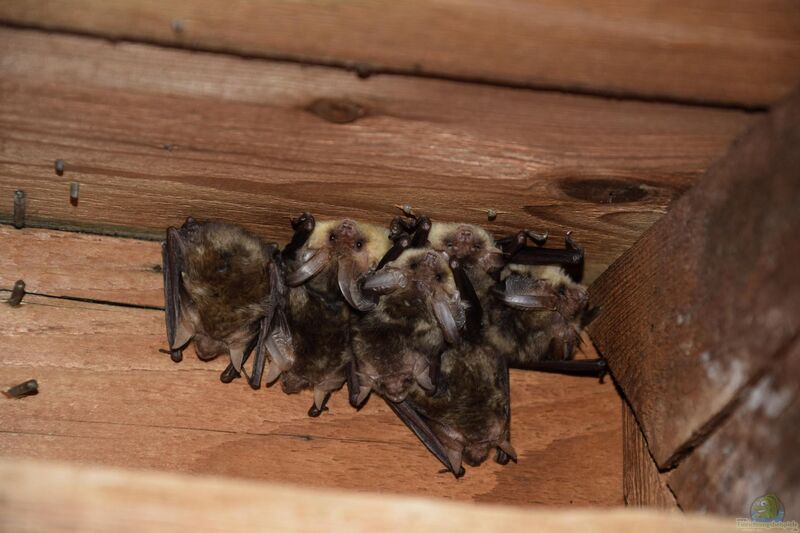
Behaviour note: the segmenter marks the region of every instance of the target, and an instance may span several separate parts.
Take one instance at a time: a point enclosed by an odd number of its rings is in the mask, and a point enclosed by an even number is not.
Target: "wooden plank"
[[[0,4],[0,21],[40,28],[59,29],[121,39],[140,40],[178,46],[357,67],[362,71],[396,71],[590,92],[749,105],[769,105],[787,94],[800,80],[800,6],[793,0],[713,0],[700,3],[689,0],[655,0],[644,4],[638,0],[605,0],[597,2],[538,0],[507,0],[492,3],[480,0],[397,2],[328,2],[285,0],[177,1],[127,0],[119,3],[94,0],[30,0]]]
[[[0,456],[45,459],[194,473],[208,473],[309,485],[417,494],[465,500],[529,504],[619,505],[622,501],[621,425],[618,396],[612,384],[599,385],[595,380],[520,372],[512,373],[513,442],[520,456],[519,463],[502,467],[491,462],[469,471],[461,481],[438,472],[441,466],[379,400],[371,400],[359,413],[348,406],[345,394],[334,395],[324,416],[314,420],[305,415],[311,402],[310,394],[284,395],[277,387],[254,392],[241,380],[227,386],[217,380],[225,361],[201,362],[189,354],[179,366],[157,351],[164,345],[163,312],[27,295],[20,307],[12,308],[0,302],[0,335],[3,339],[3,356],[0,360],[0,387],[5,388],[31,378],[39,380],[40,394],[22,400],[0,400]]]
[[[800,507],[800,458],[797,453],[798,433],[800,418],[800,342],[795,342],[793,347],[769,368],[768,374],[743,393],[736,409],[705,442],[692,452],[669,476],[669,483],[683,509],[717,513],[749,518],[751,505],[756,499],[767,494],[776,494],[786,510],[785,521],[797,520],[797,511]]]
[[[731,530],[731,519],[695,515],[668,514],[624,509],[602,510],[578,509],[565,513],[558,509],[522,509],[508,506],[467,504],[393,495],[369,495],[218,478],[128,471],[117,469],[79,467],[48,462],[12,461],[0,459],[0,478],[10,481],[0,485],[0,526],[5,531],[111,531],[128,532],[263,531],[265,527],[274,532],[318,531],[322,523],[326,531],[354,533],[380,531],[500,532],[519,529],[520,524],[535,524],[537,531],[581,532],[588,530],[599,532],[684,531],[718,532]],[[44,501],[48,512],[41,512]]]
[[[674,510],[678,509],[674,496],[670,491],[665,476],[660,473],[649,451],[643,434],[633,413],[627,403],[622,402],[623,454],[623,492],[626,505],[630,507],[650,507]]]
[[[604,310],[589,330],[636,414],[660,469],[675,465],[686,450],[700,442],[718,422],[718,417],[745,385],[757,378],[800,331],[800,290],[795,269],[800,260],[800,209],[800,181],[796,178],[800,163],[800,95],[765,118],[730,150],[691,191],[674,204],[673,208],[590,288],[591,299]]]
[[[321,216],[351,216],[385,224],[396,213],[395,204],[411,203],[437,219],[486,223],[486,207],[502,212],[490,229],[502,235],[524,226],[550,231],[556,241],[570,228],[587,250],[586,280],[592,281],[685,191],[753,116],[743,113],[540,93],[393,76],[359,80],[339,70],[233,58],[0,28],[0,199],[0,221],[11,221],[11,198],[16,189],[26,190],[28,222],[33,224],[160,237],[164,228],[190,215],[237,221],[271,240],[287,240],[290,230],[286,218],[308,209]],[[68,192],[72,180],[81,183],[78,205],[70,203]],[[54,159],[67,163],[63,177],[54,173]],[[347,125],[329,121],[353,118]]]
[[[29,228],[17,230],[7,226],[0,226],[0,242],[2,246],[0,257],[0,289],[10,290],[17,279],[23,279],[26,284],[26,291],[53,296],[62,296],[155,307],[163,307],[164,301],[161,268],[161,252],[159,243],[129,239]]]

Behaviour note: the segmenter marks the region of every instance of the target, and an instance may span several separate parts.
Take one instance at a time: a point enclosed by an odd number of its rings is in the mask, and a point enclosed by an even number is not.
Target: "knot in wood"
[[[343,99],[320,98],[307,107],[307,111],[329,122],[339,124],[344,124],[353,122],[365,116],[367,112],[363,106],[349,100]]]

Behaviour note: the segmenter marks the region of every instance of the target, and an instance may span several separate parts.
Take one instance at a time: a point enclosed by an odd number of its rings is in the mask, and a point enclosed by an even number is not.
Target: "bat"
[[[291,364],[291,333],[285,325],[285,303],[286,289],[283,281],[282,262],[275,245],[267,244],[238,226],[216,222],[198,222],[190,216],[180,228],[169,227],[162,245],[166,328],[170,354],[173,361],[181,362],[184,349],[192,340],[200,360],[209,360],[228,353],[231,365],[220,376],[225,383],[238,376],[247,357],[254,349],[256,353],[249,382],[255,389],[259,386],[267,352],[278,367]]]
[[[283,253],[287,263],[287,282],[290,287],[288,297],[288,322],[294,341],[294,360],[290,368],[280,369],[281,386],[285,393],[296,393],[307,388],[313,391],[313,402],[308,416],[320,416],[330,395],[345,383],[352,359],[350,340],[350,318],[357,309],[369,309],[375,302],[361,290],[361,283],[364,275],[376,266],[392,245],[386,229],[348,219],[318,222],[308,213],[293,221],[295,236]],[[266,380],[271,381],[278,377],[278,373],[271,373]]]
[[[582,272],[584,253],[567,232],[564,250],[541,248],[549,236],[524,229],[512,237],[496,240],[484,229],[476,225],[437,222],[432,224],[426,219],[429,227],[425,234],[432,248],[446,253],[458,262],[460,268],[453,269],[457,277],[464,275],[475,292],[470,301],[467,331],[474,336],[481,331],[498,354],[506,358],[511,367],[533,370],[603,377],[607,371],[606,361],[600,359],[577,361],[571,359],[580,338],[580,331],[596,315],[597,309],[587,310],[587,289],[574,280],[580,277],[575,271]],[[497,285],[503,275],[508,279],[501,280],[511,292],[523,290],[522,286],[534,287],[540,300],[549,299],[554,307],[558,303],[558,312],[545,313],[541,310],[514,304],[522,295],[506,294],[505,289],[498,291]],[[423,217],[414,216],[413,222],[398,226],[413,231]],[[532,240],[537,246],[526,246]],[[537,275],[544,279],[537,284]]]
[[[367,275],[363,283],[363,292],[378,295],[378,302],[366,313],[354,316],[351,325],[351,344],[354,358],[349,379],[351,402],[356,408],[362,405],[372,389],[388,400],[397,403],[403,401],[415,383],[429,394],[434,392],[438,374],[440,357],[447,345],[457,344],[460,340],[459,330],[465,325],[465,310],[446,256],[427,248],[408,248],[396,258],[378,270]]]
[[[581,340],[580,332],[596,315],[598,309],[588,309],[588,296],[586,287],[576,282],[559,266],[542,266],[520,265],[511,263],[501,271],[501,282],[494,289],[495,297],[505,305],[493,307],[487,335],[495,347],[501,351],[511,367],[526,369],[592,375],[603,377],[607,369],[605,361],[601,359],[576,361],[571,359]]]
[[[395,413],[415,434],[434,456],[456,477],[464,475],[463,462],[476,467],[485,460],[492,449],[496,449],[495,460],[504,465],[510,460],[518,460],[510,441],[510,396],[507,364],[505,359],[498,356],[482,335],[464,335],[459,342],[449,343],[441,359],[439,375],[433,395],[419,382],[412,385],[402,401],[384,395],[387,403]],[[458,307],[462,309],[475,303],[475,291],[456,260],[452,259],[450,263],[452,280],[459,294],[466,295]],[[416,322],[421,320],[423,306],[407,306],[400,304],[407,312],[417,310]],[[392,335],[403,337],[405,332],[395,329],[385,332],[385,339]],[[425,250],[405,252],[401,257],[411,256],[431,253]],[[445,329],[446,321],[437,321],[438,328]]]
[[[510,401],[508,381],[508,368],[504,359],[496,356],[487,344],[465,341],[442,354],[440,388],[435,395],[429,395],[419,387],[413,387],[404,401],[390,406],[450,472],[459,477],[464,474],[463,463],[476,467],[486,460],[491,450],[496,450],[495,459],[499,464],[506,464],[510,460],[517,461],[517,455],[510,442]]]

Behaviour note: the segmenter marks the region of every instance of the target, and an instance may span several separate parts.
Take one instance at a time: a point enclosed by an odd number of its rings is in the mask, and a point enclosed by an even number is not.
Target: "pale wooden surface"
[[[307,209],[322,217],[347,215],[385,224],[396,213],[393,204],[411,203],[436,219],[486,223],[485,208],[507,211],[488,227],[500,235],[524,227],[550,231],[555,247],[569,228],[587,251],[586,280],[591,282],[683,193],[754,117],[745,113],[505,89],[399,76],[381,76],[362,81],[341,70],[253,60],[0,28],[0,200],[0,221],[10,221],[13,191],[26,190],[28,220],[34,224],[161,237],[167,225],[181,223],[185,216],[212,217],[241,223],[271,240],[286,241],[290,232],[288,217]],[[305,110],[318,101],[350,102],[357,120],[347,124],[333,123]],[[81,182],[78,206],[69,202],[69,182]],[[53,166],[58,157],[66,161],[64,176],[56,176]]]
[[[0,399],[0,456],[223,475],[369,491],[408,493],[465,500],[504,502],[509,504],[612,505],[622,504],[622,455],[620,401],[612,383],[598,384],[596,380],[514,371],[511,380],[513,421],[512,438],[520,463],[502,467],[490,461],[459,480],[438,472],[441,466],[381,402],[373,398],[359,413],[350,408],[343,392],[333,396],[329,411],[316,420],[305,415],[312,398],[307,394],[286,396],[277,387],[253,392],[242,379],[226,386],[217,379],[226,361],[201,362],[189,351],[181,364],[172,363],[167,355],[157,352],[165,343],[163,312],[28,295],[17,309],[0,302],[0,336],[3,340],[3,356],[0,360],[0,387],[5,388],[33,377],[39,381],[39,395],[16,400]],[[0,300],[8,297],[8,291],[0,291]]]
[[[666,475],[660,473],[648,449],[647,444],[636,420],[629,406],[623,400],[622,405],[623,455],[623,494],[626,505],[633,507],[650,507],[671,510],[678,510],[675,498],[667,485]]]
[[[717,427],[723,414],[746,386],[761,374],[800,332],[800,288],[796,272],[800,259],[800,181],[796,172],[800,166],[800,95],[773,111],[742,139],[648,232],[590,288],[591,300],[603,310],[589,331],[605,357],[644,431],[649,447],[660,469],[676,465],[686,451],[697,445]]]
[[[743,393],[735,411],[725,420],[715,432],[674,470],[669,474],[669,483],[684,510],[709,512],[748,517],[751,504],[756,498],[771,493],[776,494],[783,504],[786,512],[784,520],[797,520],[797,511],[800,507],[800,457],[798,453],[798,429],[800,425],[800,342],[795,341],[790,349],[784,351],[773,361],[765,375]]]
[[[354,533],[387,531],[488,532],[492,531],[627,532],[655,531],[676,532],[693,531],[718,532],[735,530],[733,518],[662,513],[628,509],[596,510],[582,509],[566,511],[562,508],[522,509],[509,506],[467,504],[406,497],[360,494],[218,478],[81,467],[43,462],[0,460],[0,530],[20,532],[81,531],[157,532],[164,531],[275,531],[314,532],[325,531]]]
[[[0,2],[0,20],[40,28],[62,29],[121,39],[143,40],[180,46],[345,65],[363,64],[374,68],[594,92],[753,105],[771,104],[800,82],[800,4],[794,0],[653,0],[608,0],[588,2],[577,0],[424,0],[412,2],[348,2],[280,0],[174,0],[164,1],[142,0],[27,0]],[[175,32],[173,21],[180,22],[181,32]]]
[[[119,303],[163,308],[164,304],[161,250],[159,243],[130,239],[30,228],[17,230],[10,226],[0,226],[0,289],[10,290],[17,279],[24,279],[27,291],[33,293],[106,301]]]

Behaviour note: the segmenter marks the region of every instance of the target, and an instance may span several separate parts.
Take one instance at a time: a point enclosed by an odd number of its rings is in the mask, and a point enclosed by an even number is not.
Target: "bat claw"
[[[241,374],[236,370],[232,364],[229,364],[226,368],[220,375],[220,381],[223,383],[229,383],[241,376]]]
[[[309,417],[313,417],[315,418],[320,416],[323,412],[328,410],[328,406],[324,406],[320,409],[314,404],[312,404],[308,411],[308,415]]]

